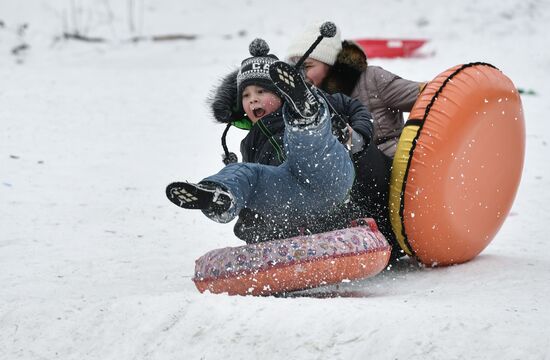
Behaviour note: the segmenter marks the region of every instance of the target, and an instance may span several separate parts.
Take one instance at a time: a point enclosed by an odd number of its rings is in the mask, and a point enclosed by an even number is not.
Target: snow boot
[[[207,182],[196,184],[185,182],[175,182],[168,185],[166,189],[166,195],[171,202],[180,207],[188,209],[202,209],[208,217],[218,217],[228,211],[233,204],[232,195],[217,184]]]
[[[281,61],[278,61],[270,65],[269,71],[271,79],[282,94],[292,109],[289,121],[290,125],[300,127],[317,124],[319,109],[319,102],[314,92],[314,88],[310,88],[306,83],[296,68],[291,65]]]

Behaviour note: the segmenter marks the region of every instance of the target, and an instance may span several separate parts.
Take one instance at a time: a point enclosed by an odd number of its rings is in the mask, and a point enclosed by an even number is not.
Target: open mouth
[[[256,118],[260,118],[264,116],[265,114],[265,110],[261,108],[258,108],[253,110],[253,113]]]

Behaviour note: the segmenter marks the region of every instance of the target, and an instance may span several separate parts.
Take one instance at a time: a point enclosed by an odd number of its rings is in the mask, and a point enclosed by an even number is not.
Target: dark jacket
[[[285,156],[283,146],[284,123],[280,110],[266,116],[259,120],[249,131],[245,138],[241,141],[240,150],[242,157],[242,162],[258,163],[277,166],[284,162]]]
[[[340,206],[329,216],[313,219],[306,224],[290,223],[281,224],[272,222],[268,216],[255,213],[248,209],[243,209],[234,228],[235,235],[248,243],[252,243],[295,236],[305,233],[317,233],[347,227],[352,220],[363,217],[373,217],[377,222],[380,229],[390,242],[395,244],[388,213],[388,202],[389,180],[391,160],[378,149],[373,141],[373,131],[372,118],[366,106],[343,94],[322,94],[330,105],[333,118],[333,129],[338,126],[340,115],[357,132],[361,134],[365,142],[364,150],[352,156],[356,171],[356,178],[350,194],[350,201]],[[284,122],[280,111],[266,116],[253,125],[246,137],[242,140],[240,148],[243,162],[251,162],[272,165],[280,165],[284,160],[283,136],[284,132]],[[211,96],[211,108],[217,121],[223,123],[232,122],[243,117],[244,113],[237,102],[235,88],[235,75],[231,72]]]

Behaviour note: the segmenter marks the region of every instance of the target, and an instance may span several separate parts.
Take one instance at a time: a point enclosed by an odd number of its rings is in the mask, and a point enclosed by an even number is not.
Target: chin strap
[[[225,165],[238,162],[238,159],[236,154],[232,152],[229,152],[226,142],[226,138],[227,134],[228,131],[231,126],[231,123],[228,123],[222,135],[221,142],[222,142],[222,146],[224,150],[224,154],[222,156],[222,160]]]

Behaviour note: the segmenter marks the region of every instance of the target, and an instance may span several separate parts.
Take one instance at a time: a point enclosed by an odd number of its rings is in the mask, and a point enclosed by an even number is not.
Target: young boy
[[[170,201],[184,209],[201,209],[206,216],[217,222],[226,223],[234,219],[244,207],[278,220],[301,219],[326,215],[346,200],[354,179],[354,167],[347,149],[332,135],[330,116],[325,100],[317,96],[314,88],[309,89],[295,68],[279,60],[273,55],[268,54],[269,48],[263,40],[257,39],[250,46],[251,57],[244,60],[237,76],[237,89],[244,110],[252,123],[270,114],[280,113],[285,123],[284,140],[286,160],[279,167],[252,163],[239,163],[229,164],[216,174],[205,178],[197,184],[178,182],[167,185],[166,194]]]
[[[299,220],[282,222],[271,218],[270,214],[260,214],[245,207],[239,214],[239,218],[234,227],[235,236],[249,243],[254,243],[295,236],[300,234],[324,232],[349,226],[351,220],[366,217],[374,218],[385,237],[394,245],[395,257],[401,256],[389,219],[388,197],[389,191],[390,161],[378,148],[373,140],[373,130],[372,117],[366,106],[356,99],[352,99],[341,93],[327,94],[316,88],[317,94],[322,96],[331,106],[333,112],[338,113],[342,117],[333,116],[333,120],[341,121],[343,117],[351,129],[351,153],[357,176],[350,192],[350,201],[334,209],[333,213],[327,216],[307,219],[306,223]],[[254,121],[254,125],[250,126],[252,122],[248,117],[243,117],[242,105],[237,106],[237,72],[233,71],[222,79],[211,95],[210,104],[213,116],[220,124],[228,124],[221,139],[224,145],[227,131],[232,125],[249,131],[241,143],[240,150],[243,162],[255,163],[278,166],[284,162],[284,139],[285,124],[280,115],[276,112]],[[229,157],[229,149],[224,146],[224,164]]]

